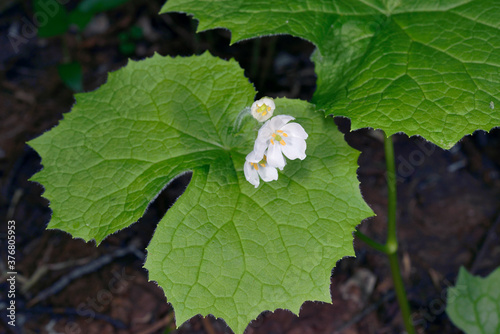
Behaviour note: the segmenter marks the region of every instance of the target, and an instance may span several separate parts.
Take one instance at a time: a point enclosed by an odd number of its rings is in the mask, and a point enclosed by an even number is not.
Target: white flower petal
[[[262,160],[266,150],[268,147],[268,142],[265,141],[258,138],[257,139],[254,144],[254,148],[253,151],[255,155],[252,161],[253,162],[258,162]]]
[[[247,161],[255,163],[259,162],[264,158],[265,150],[267,149],[267,145],[265,143],[261,143],[257,145],[257,141],[254,146],[254,150],[247,155],[246,158]]]
[[[265,167],[259,166],[258,173],[262,179],[263,181],[268,182],[273,181],[278,179],[278,172],[276,168],[266,165]]]
[[[306,155],[305,151],[306,149],[306,143],[304,139],[302,139],[294,137],[289,137],[285,139],[286,145],[282,146],[281,149],[283,153],[288,159],[292,160],[297,159],[297,158],[301,160],[305,159]]]
[[[285,125],[280,129],[282,130],[290,136],[293,137],[304,139],[304,140],[308,138],[308,134],[307,134],[302,126],[297,123],[289,123]]]
[[[249,161],[246,161],[244,165],[244,173],[246,180],[257,188],[259,185],[260,181],[258,171],[253,167]]]
[[[273,99],[268,97],[265,97],[259,100],[261,104],[259,105],[265,104],[270,107],[272,107],[271,108],[273,112],[276,107],[275,108],[275,103]]]
[[[270,98],[266,97],[263,98],[254,102],[251,107],[251,112],[252,116],[260,122],[263,122],[271,118],[275,109],[275,105],[274,101]],[[265,105],[265,109],[259,109],[264,105]]]
[[[267,121],[259,130],[257,138],[254,144],[254,150],[247,155],[244,169],[247,180],[257,187],[261,178],[266,182],[272,181],[278,179],[278,172],[275,168],[283,169],[286,164],[285,156],[289,159],[305,159],[307,146],[305,140],[308,136],[303,127],[296,123],[286,124],[295,118],[287,115],[278,115]]]
[[[259,141],[268,142],[271,135],[275,130],[272,129],[270,125],[271,120],[269,120],[259,129],[256,141]]]
[[[294,117],[287,115],[279,115],[272,118],[272,119],[267,122],[269,122],[269,126],[271,130],[272,133],[276,131],[277,130],[281,129],[284,125],[290,121],[295,119]]]
[[[281,151],[281,144],[277,143],[273,144],[270,144],[267,151],[267,161],[268,165],[274,167],[278,168],[282,170],[286,164],[285,160]]]

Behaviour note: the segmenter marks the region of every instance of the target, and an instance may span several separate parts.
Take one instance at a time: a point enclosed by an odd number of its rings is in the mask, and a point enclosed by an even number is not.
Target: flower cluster
[[[297,123],[288,123],[295,118],[287,115],[278,115],[268,120],[260,129],[252,152],[247,155],[244,167],[244,173],[247,180],[257,188],[261,179],[266,182],[279,179],[277,169],[281,170],[285,167],[286,163],[285,157],[291,160],[298,159],[303,160],[306,156],[306,140],[308,136],[302,126]],[[267,98],[257,101],[252,106],[252,115],[255,104],[262,102],[259,108],[272,114],[274,110],[274,101]],[[269,111],[266,107],[271,105],[273,107]],[[258,116],[266,116],[262,111]],[[268,104],[270,100],[273,104]],[[267,106],[262,109],[262,105]],[[269,100],[263,102],[264,99]],[[258,120],[260,119],[254,116]]]

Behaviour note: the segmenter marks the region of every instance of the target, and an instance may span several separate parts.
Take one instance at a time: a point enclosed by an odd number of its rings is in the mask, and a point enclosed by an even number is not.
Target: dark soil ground
[[[145,249],[158,222],[189,182],[189,175],[177,180],[158,197],[138,223],[109,237],[99,246],[74,239],[63,231],[45,230],[51,214],[41,186],[27,180],[41,168],[39,155],[24,143],[56,125],[73,104],[73,92],[60,80],[56,66],[68,57],[83,64],[84,91],[94,90],[106,81],[107,73],[125,65],[128,57],[139,59],[151,56],[155,52],[170,56],[198,54],[206,50],[219,57],[237,59],[262,96],[310,99],[315,89],[314,65],[308,60],[314,46],[298,38],[279,36],[247,41],[229,47],[229,32],[222,29],[194,35],[195,25],[187,16],[179,14],[157,15],[163,1],[133,0],[118,8],[96,16],[82,35],[72,32],[51,39],[29,38],[15,53],[7,34],[20,30],[25,21],[34,19],[30,2],[9,0],[0,4],[0,213],[1,220],[0,303],[0,333],[231,333],[222,320],[198,316],[175,329],[174,311],[160,288],[148,279],[144,269]],[[445,312],[446,288],[454,284],[460,265],[483,277],[500,265],[500,200],[500,131],[496,129],[488,133],[480,131],[467,137],[447,152],[421,139],[398,135],[394,136],[398,175],[398,231],[402,272],[418,333],[461,333],[450,322]],[[403,333],[401,314],[395,297],[387,258],[355,239],[356,258],[346,258],[338,262],[331,279],[332,304],[305,302],[298,316],[284,310],[263,313],[248,326],[247,334],[268,333]],[[363,195],[378,216],[364,221],[359,227],[363,232],[381,241],[385,238],[387,196],[382,132],[366,129],[350,132],[348,119],[335,119],[349,144],[361,151],[358,174]],[[6,325],[6,226],[8,220],[16,220],[17,327]],[[144,33],[127,52],[123,47],[123,34],[138,26]]]

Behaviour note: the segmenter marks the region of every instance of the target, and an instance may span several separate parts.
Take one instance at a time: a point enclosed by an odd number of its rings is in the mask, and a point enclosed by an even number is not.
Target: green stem
[[[385,245],[378,242],[369,237],[358,230],[355,230],[355,236],[357,237],[365,243],[376,250],[381,252],[387,254],[387,250]]]
[[[276,36],[273,36],[268,39],[267,48],[266,46],[267,50],[260,69],[260,74],[259,87],[264,87],[264,86],[273,63],[277,41],[277,40]]]
[[[396,185],[396,174],[394,148],[392,137],[388,137],[384,135],[384,144],[387,174],[388,196],[388,223],[387,238],[385,246],[386,252],[389,258],[392,277],[396,294],[403,318],[407,334],[415,334],[415,329],[412,323],[411,313],[402,278],[397,255],[398,245],[396,229],[397,190]]]
[[[389,259],[392,278],[393,278],[394,287],[400,308],[402,313],[403,319],[407,334],[416,334],[415,329],[412,323],[411,312],[407,298],[402,278],[397,255],[398,246],[396,228],[397,197],[396,178],[396,173],[394,151],[392,137],[386,137],[384,133],[384,144],[387,174],[388,196],[388,226],[386,243],[382,244],[376,241],[356,229],[355,235],[369,246],[387,255]]]
[[[257,76],[259,69],[259,63],[261,48],[261,38],[256,38],[254,41],[252,51],[251,69],[250,70],[251,78],[255,81],[253,82],[257,82]]]
[[[389,253],[396,253],[398,246],[396,230],[396,222],[397,200],[396,177],[396,173],[394,151],[392,137],[386,137],[384,133],[384,145],[387,174],[388,198],[388,206],[387,213],[388,225],[386,246]]]
[[[192,47],[195,54],[196,54],[199,52],[200,46],[200,37],[198,33],[197,32],[197,28],[198,24],[195,20],[191,20],[191,29],[193,34],[192,39]]]
[[[406,293],[399,266],[397,253],[388,254],[393,281],[396,294],[401,311],[403,319],[407,334],[416,334],[415,329],[412,322],[411,311],[406,294]]]

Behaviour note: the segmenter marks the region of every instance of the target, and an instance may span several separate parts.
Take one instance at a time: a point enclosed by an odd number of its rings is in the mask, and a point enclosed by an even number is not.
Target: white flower
[[[297,158],[303,160],[306,156],[306,144],[305,139],[309,138],[302,126],[297,123],[287,123],[295,118],[287,115],[280,115],[274,117],[265,123],[258,132],[258,136],[255,142],[253,151],[247,156],[247,160],[252,161],[256,161],[265,154],[267,157],[267,162],[269,166],[278,168],[282,170],[286,163],[283,153],[289,159],[293,160]]]
[[[255,102],[254,102],[251,107],[251,112],[252,116],[260,122],[263,122],[271,118],[275,109],[275,104],[272,98],[265,97]]]
[[[260,161],[254,162],[256,161],[249,161],[248,158],[253,152],[247,155],[247,159],[244,165],[244,173],[247,180],[249,182],[257,188],[260,182],[259,175],[262,180],[266,182],[272,181],[278,179],[278,173],[275,167],[270,167],[267,163],[265,154]]]

